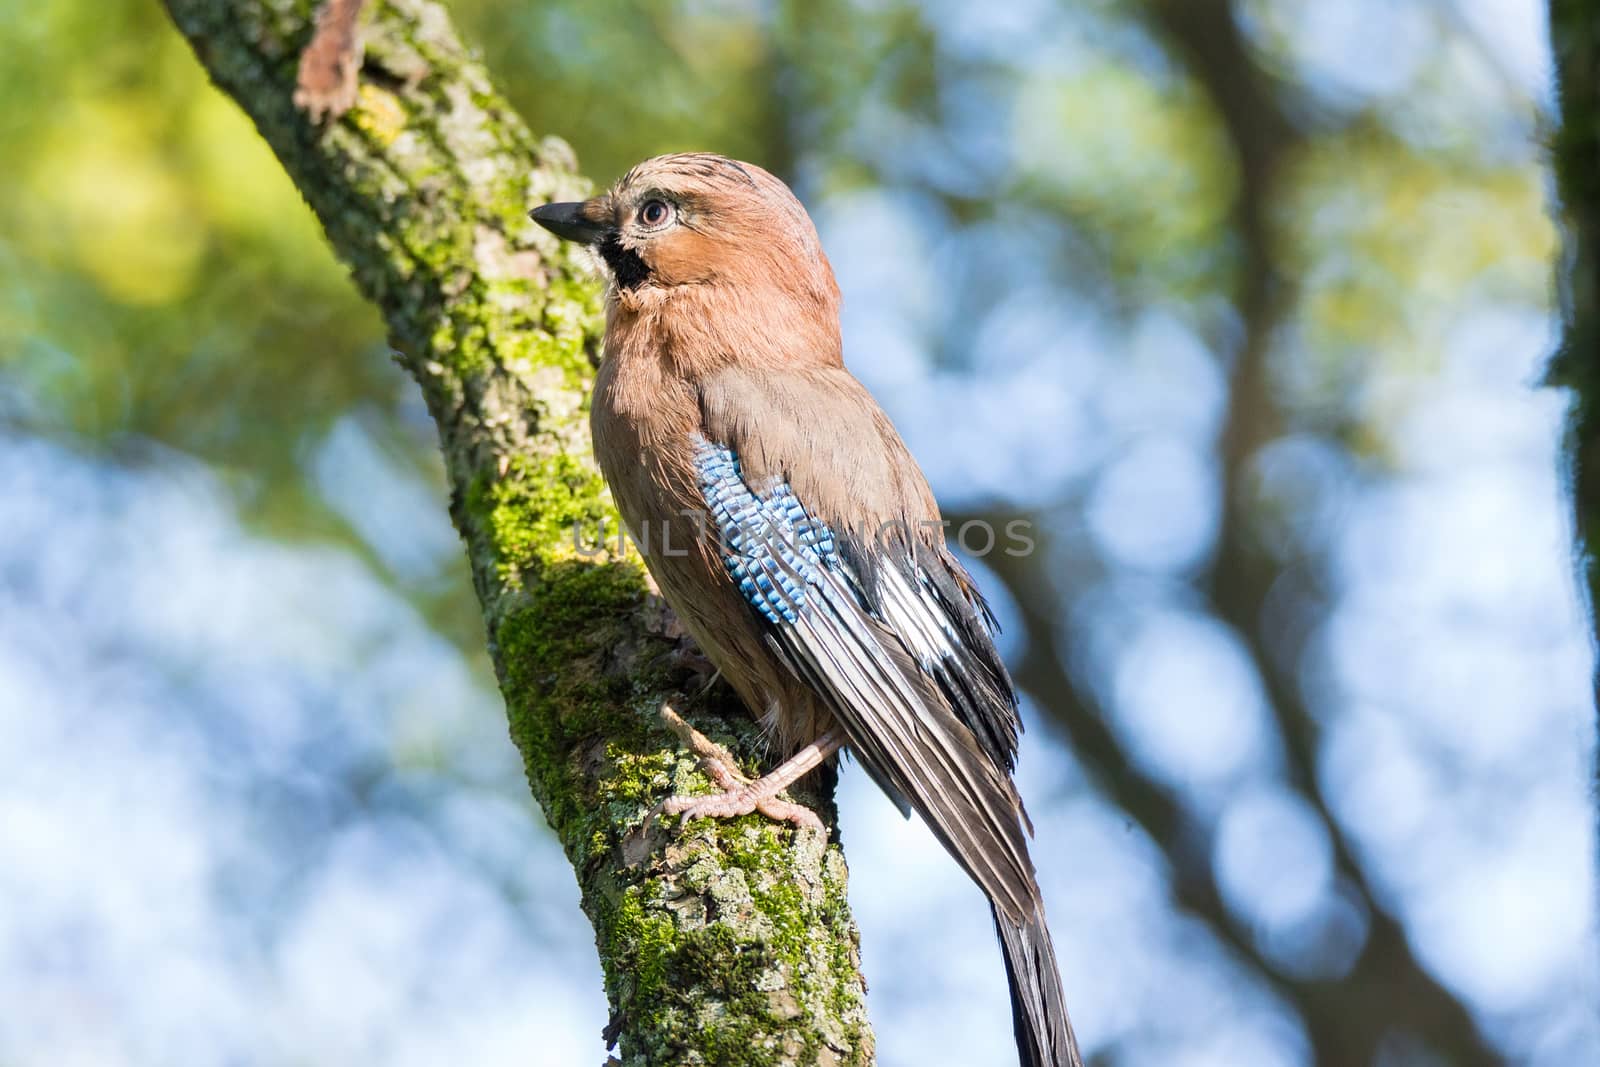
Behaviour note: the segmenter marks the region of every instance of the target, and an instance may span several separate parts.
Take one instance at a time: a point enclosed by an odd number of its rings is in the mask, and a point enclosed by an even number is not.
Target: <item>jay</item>
[[[947,548],[940,513],[924,477],[888,418],[842,363],[838,288],[808,213],[784,183],[756,165],[699,153],[662,156],[638,164],[608,191],[585,202],[544,204],[531,217],[557,236],[593,247],[608,282],[604,354],[594,389],[591,422],[597,460],[652,576],[705,654],[762,723],[784,763],[756,782],[743,777],[707,742],[696,745],[723,792],[668,800],[664,810],[687,818],[760,812],[801,825],[821,825],[810,811],[776,794],[846,746],[905,815],[914,810],[989,899],[1007,970],[1018,1046],[1024,1067],[1081,1067],[1026,836],[1033,831],[1012,777],[1020,728],[1016,692],[991,638],[992,617],[978,588]]]

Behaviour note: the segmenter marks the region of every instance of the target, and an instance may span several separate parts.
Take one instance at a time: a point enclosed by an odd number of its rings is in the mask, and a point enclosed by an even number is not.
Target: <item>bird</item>
[[[590,404],[595,456],[622,518],[661,593],[705,655],[761,724],[782,764],[753,782],[708,740],[692,741],[720,792],[667,800],[663,809],[687,819],[759,813],[800,826],[821,827],[814,813],[777,795],[844,748],[907,816],[914,810],[988,899],[1006,968],[1018,1051],[1023,1067],[1082,1067],[1027,838],[1034,832],[1013,778],[1021,727],[1017,693],[994,643],[995,619],[974,580],[949,550],[938,505],[925,477],[886,414],[842,361],[839,288],[808,211],[784,182],[760,166],[709,153],[679,153],[645,159],[599,196],[535,207],[530,217],[557,237],[590,247],[606,285],[604,341]]]

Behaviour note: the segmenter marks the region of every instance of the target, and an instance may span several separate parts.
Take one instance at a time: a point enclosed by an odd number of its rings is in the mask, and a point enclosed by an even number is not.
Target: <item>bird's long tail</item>
[[[994,919],[1006,966],[1012,1002],[1015,1032],[1024,1067],[1082,1067],[1082,1061],[1067,1012],[1056,956],[1041,907],[1031,918],[1019,925],[993,909]]]

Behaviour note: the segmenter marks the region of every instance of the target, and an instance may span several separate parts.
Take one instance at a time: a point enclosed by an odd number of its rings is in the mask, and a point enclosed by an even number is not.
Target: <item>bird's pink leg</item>
[[[752,780],[739,771],[730,753],[701,734],[669,707],[663,706],[660,714],[668,726],[700,760],[702,767],[723,792],[709,796],[673,796],[662,802],[656,810],[662,813],[682,816],[684,823],[699,817],[732,817],[758,811],[772,819],[819,830],[825,829],[819,817],[805,806],[777,798],[777,794],[821,764],[844,744],[844,733],[836,728],[828,731],[761,778]]]

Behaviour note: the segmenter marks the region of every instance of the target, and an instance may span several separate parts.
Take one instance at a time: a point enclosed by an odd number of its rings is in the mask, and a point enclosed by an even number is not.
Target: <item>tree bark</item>
[[[1563,275],[1558,281],[1566,334],[1549,373],[1552,383],[1569,387],[1573,398],[1565,451],[1572,498],[1582,591],[1589,601],[1591,625],[1600,625],[1593,608],[1600,603],[1600,571],[1595,562],[1600,545],[1600,263],[1596,263],[1600,250],[1600,3],[1595,0],[1551,0],[1550,31],[1555,60],[1560,119],[1553,152],[1558,194],[1565,225]]]
[[[1600,547],[1600,0],[1550,0],[1550,33],[1555,62],[1560,124],[1553,141],[1553,159],[1560,213],[1564,222],[1564,250],[1558,280],[1565,334],[1549,373],[1550,383],[1567,387],[1572,397],[1563,452],[1571,502],[1580,594],[1586,601],[1593,645],[1600,648],[1600,563],[1596,563]],[[1591,677],[1591,698],[1600,710],[1600,668]],[[1596,788],[1600,788],[1600,757],[1591,771]]]
[[[511,727],[533,791],[573,865],[597,941],[621,1064],[870,1064],[873,1058],[855,926],[846,904],[846,865],[837,841],[750,817],[670,832],[645,818],[652,805],[675,790],[708,786],[692,758],[661,725],[657,711],[666,701],[747,761],[762,750],[756,726],[723,686],[696,697],[670,614],[652,594],[635,554],[617,548],[618,523],[590,456],[585,411],[604,317],[595,281],[578,260],[525,218],[531,205],[585,194],[571,151],[559,139],[535,139],[461,45],[442,7],[428,0],[383,0],[363,16],[365,51],[353,108],[318,127],[293,104],[299,58],[313,31],[311,0],[165,0],[168,11],[215,82],[249,114],[307,200],[363,294],[382,310],[399,363],[417,380],[437,426],[451,489],[451,513],[466,546]],[[831,779],[800,795],[833,824]],[[604,527],[611,547],[592,548]]]

